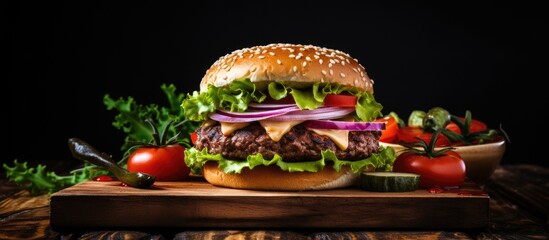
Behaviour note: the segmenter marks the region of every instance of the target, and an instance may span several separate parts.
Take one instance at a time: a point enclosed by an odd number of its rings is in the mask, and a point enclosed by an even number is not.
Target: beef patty
[[[218,124],[197,129],[197,139],[195,147],[198,151],[206,147],[211,154],[220,154],[227,159],[244,160],[249,155],[261,153],[265,159],[272,159],[275,153],[279,154],[284,161],[312,161],[321,159],[321,150],[329,149],[335,152],[338,159],[347,160],[360,160],[368,157],[373,153],[377,153],[379,150],[378,140],[381,134],[381,131],[351,131],[349,134],[349,142],[347,150],[342,150],[328,137],[320,135],[310,131],[301,124],[295,126],[277,142],[273,141],[268,135],[263,127],[259,123],[255,122],[247,126],[234,132],[228,136],[224,136],[221,131],[221,126]]]

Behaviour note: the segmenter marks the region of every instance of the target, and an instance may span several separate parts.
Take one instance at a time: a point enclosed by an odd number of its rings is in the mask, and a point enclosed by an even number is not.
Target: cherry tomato
[[[184,152],[185,148],[183,146],[176,144],[159,147],[140,147],[132,153],[128,159],[127,165],[130,172],[144,172],[156,176],[156,181],[174,181],[183,180],[189,176],[190,170],[187,166],[184,160]]]
[[[193,145],[196,145],[196,142],[198,137],[196,132],[192,132],[190,136],[191,142]]]
[[[421,128],[417,127],[412,127],[408,126],[406,127],[400,128],[398,131],[397,138],[398,136],[398,141],[403,142],[409,143],[413,142],[417,142],[421,141],[416,138],[417,137],[418,137],[422,139],[427,143],[429,143],[430,139],[431,139],[433,134],[432,133],[424,132]],[[440,147],[451,146],[450,142],[444,135],[440,134],[437,138],[435,145],[436,147]]]
[[[432,158],[412,152],[407,152],[398,156],[394,163],[393,168],[393,172],[405,172],[419,174],[420,176],[420,188],[428,189],[434,187],[458,187],[464,182],[466,174],[466,167],[464,162],[460,156],[456,152],[448,151],[442,155]]]
[[[355,96],[349,95],[345,95],[341,94],[339,95],[331,94],[327,94],[324,100],[324,105],[327,106],[348,107],[355,107],[357,102],[357,97]]]
[[[384,118],[379,118],[374,121],[377,122],[385,122],[386,124],[385,130],[382,130],[382,134],[379,140],[379,141],[389,143],[394,143],[397,137],[397,135],[399,131],[398,123],[396,121],[393,117],[382,117]]]
[[[470,129],[470,133],[476,132],[483,131],[488,129],[486,124],[478,120],[473,119],[471,120]],[[451,122],[445,127],[448,129],[454,132],[459,133],[461,134],[461,130],[459,129],[458,125],[453,122]],[[465,119],[461,118],[462,121]]]

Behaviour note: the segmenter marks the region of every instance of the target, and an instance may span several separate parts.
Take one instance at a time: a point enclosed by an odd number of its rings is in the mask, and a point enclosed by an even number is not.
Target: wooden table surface
[[[148,229],[98,229],[90,230],[82,229],[63,232],[57,232],[51,229],[49,222],[49,195],[32,196],[5,180],[5,173],[0,178],[0,239],[410,239],[549,239],[549,168],[533,165],[504,165],[497,170],[483,188],[490,196],[490,222],[487,228],[469,231],[461,231],[457,229],[434,230],[422,229],[415,231],[394,229],[390,230],[361,229],[337,230],[324,229],[310,230],[289,229],[285,230],[233,229],[174,229],[170,230]],[[447,216],[451,218],[460,216]]]

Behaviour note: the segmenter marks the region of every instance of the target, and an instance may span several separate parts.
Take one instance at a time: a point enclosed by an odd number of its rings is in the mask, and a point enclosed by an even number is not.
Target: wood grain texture
[[[62,228],[71,227],[149,227],[226,228],[400,228],[404,229],[469,228],[480,228],[488,225],[489,199],[488,195],[476,196],[469,196],[452,193],[431,194],[424,190],[419,190],[414,192],[386,193],[369,192],[354,188],[325,191],[289,192],[255,191],[222,188],[213,186],[202,180],[187,182],[156,182],[153,189],[139,189],[120,186],[119,182],[100,182],[88,181],[51,195],[51,226]],[[472,190],[479,190],[468,186]],[[447,216],[460,216],[455,218]]]
[[[295,229],[221,229],[217,228],[195,229],[178,228],[167,231],[159,229],[148,229],[142,228],[134,229],[122,228],[76,229],[70,228],[63,232],[58,232],[51,229],[48,216],[49,210],[48,196],[31,196],[25,191],[14,191],[13,185],[0,181],[0,195],[4,197],[0,201],[0,239],[96,239],[100,240],[107,239],[320,239],[449,239],[549,239],[549,231],[543,215],[545,204],[534,204],[529,207],[523,207],[527,203],[543,197],[548,197],[546,192],[537,193],[529,188],[521,189],[525,186],[542,186],[549,181],[549,176],[540,173],[546,173],[549,169],[533,165],[512,165],[499,168],[494,175],[491,181],[487,182],[484,189],[490,196],[490,220],[487,228],[468,230],[450,229],[443,229],[434,231],[395,229]],[[527,191],[533,194],[508,194],[509,191]],[[72,215],[81,215],[81,211],[76,211]],[[538,212],[535,207],[541,207]]]
[[[52,231],[49,222],[49,200],[47,195],[35,196],[30,195],[27,191],[20,191],[10,197],[3,199],[0,203],[0,239],[53,239],[58,237],[58,233]]]

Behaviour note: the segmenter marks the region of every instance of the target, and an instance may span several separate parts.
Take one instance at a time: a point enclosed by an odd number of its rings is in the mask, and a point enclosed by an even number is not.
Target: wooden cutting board
[[[121,186],[120,182],[114,181],[105,182],[89,181],[68,188],[51,195],[50,224],[55,228],[147,227],[188,228],[336,228],[344,229],[359,228],[408,229],[467,228],[481,228],[487,226],[489,217],[489,197],[473,184],[467,183],[457,192],[430,193],[426,190],[418,190],[413,192],[387,193],[370,192],[355,188],[324,191],[286,192],[261,191],[230,189],[212,186],[200,177],[187,182],[158,182],[150,189],[139,189]]]

